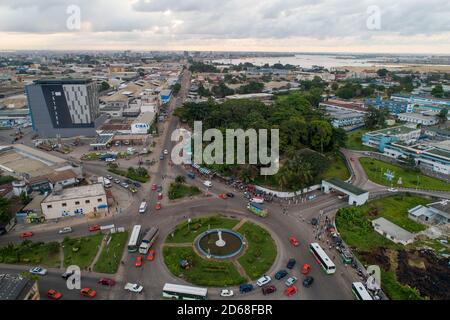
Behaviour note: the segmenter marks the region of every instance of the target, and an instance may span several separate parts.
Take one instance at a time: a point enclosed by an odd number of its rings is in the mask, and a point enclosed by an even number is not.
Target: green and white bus
[[[166,283],[163,288],[162,294],[163,298],[178,300],[207,300],[208,289],[206,288],[193,287],[189,286]]]
[[[138,251],[139,246],[140,244],[141,226],[142,225],[135,225],[133,228],[132,234],[131,234],[127,249],[131,253]]]
[[[310,252],[312,253],[316,260],[322,267],[324,271],[328,274],[334,274],[336,271],[336,266],[323,250],[318,243],[311,243],[309,247]]]
[[[352,292],[357,300],[373,300],[372,296],[369,293],[362,282],[353,282],[352,285]]]

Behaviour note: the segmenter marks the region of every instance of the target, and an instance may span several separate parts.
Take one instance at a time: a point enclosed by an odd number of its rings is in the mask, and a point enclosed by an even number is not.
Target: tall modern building
[[[31,85],[26,86],[26,91],[33,128],[41,137],[48,138],[60,137],[64,138],[78,136],[96,136],[95,129],[105,120],[105,116],[100,116],[99,107],[98,89],[96,83],[89,79],[83,80],[65,79],[63,80],[40,80],[36,81]]]

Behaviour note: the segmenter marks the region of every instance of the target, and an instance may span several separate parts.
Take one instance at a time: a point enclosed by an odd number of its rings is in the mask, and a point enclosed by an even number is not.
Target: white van
[[[212,182],[210,181],[204,181],[203,183],[206,187],[210,188],[208,187],[212,187]]]
[[[147,208],[147,204],[146,202],[142,202],[139,209],[139,213],[142,214],[146,212]]]

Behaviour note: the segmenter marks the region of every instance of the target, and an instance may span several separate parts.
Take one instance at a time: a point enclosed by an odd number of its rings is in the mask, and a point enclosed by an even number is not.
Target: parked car
[[[161,154],[160,156],[160,160],[164,160],[165,158],[164,154]]]
[[[129,185],[127,183],[123,182],[120,184],[123,188],[128,189],[129,187]]]
[[[156,251],[154,249],[150,249],[152,250],[149,250],[147,258],[147,261],[153,261],[155,257]]]
[[[114,179],[114,183],[119,184],[121,184],[121,180],[119,179]]]
[[[24,232],[21,234],[21,238],[28,238],[33,236],[34,234],[35,233],[28,231],[30,232]]]
[[[137,256],[135,260],[135,267],[141,267],[143,263],[143,259],[142,256]]]
[[[157,199],[159,200],[159,201],[163,199],[163,194],[162,193],[158,193]]]
[[[265,295],[270,294],[276,292],[277,289],[276,288],[274,285],[270,285],[270,286],[263,287],[262,289],[262,293]]]
[[[66,280],[76,272],[74,271],[70,272],[64,272],[61,276],[62,278]]]
[[[111,175],[107,175],[106,178],[109,180],[113,180],[113,177]]]
[[[29,270],[29,272],[32,274],[37,275],[41,275],[43,276],[47,274],[47,269],[40,267],[34,267]]]
[[[101,226],[97,224],[97,225],[90,226],[89,229],[90,232],[95,232],[101,230]]]
[[[157,210],[161,210],[161,203],[159,202],[157,202],[155,208]]]
[[[162,186],[158,186],[156,190],[158,193],[162,192],[163,188]]]
[[[288,278],[285,283],[286,286],[289,287],[296,283],[298,280],[298,278],[294,276],[292,276]]]
[[[143,286],[142,286],[138,284],[128,283],[124,286],[124,290],[125,290],[136,293],[141,293],[143,290]]]
[[[116,282],[115,281],[115,280],[108,278],[100,278],[98,282],[98,284],[99,284],[107,286],[114,286]]]
[[[289,241],[291,244],[292,245],[295,247],[299,246],[299,243],[296,237],[292,236],[290,238],[289,236]]]
[[[169,153],[170,152],[166,149],[163,151],[164,155],[168,155]]]
[[[289,260],[286,267],[289,269],[293,269],[296,263],[296,260],[293,258],[289,259]]]
[[[234,294],[233,290],[226,289],[222,289],[220,293],[220,296],[223,297],[230,297],[234,296]]]
[[[229,198],[234,198],[234,194],[232,193],[228,193],[225,195]]]
[[[241,294],[251,292],[254,288],[252,284],[241,284],[239,288]]]
[[[295,287],[294,285],[289,287],[284,291],[284,294],[288,297],[290,297],[297,293],[298,291],[297,287]]]
[[[271,282],[271,277],[269,276],[265,275],[263,276],[257,280],[257,284],[260,288],[261,287]]]
[[[131,193],[136,193],[139,191],[134,187],[130,187],[129,190]]]
[[[302,267],[301,272],[302,274],[307,275],[309,272],[311,268],[311,266],[310,265],[305,263]]]
[[[394,188],[389,188],[388,191],[393,193],[398,192],[398,189]]]
[[[61,299],[62,295],[63,294],[59,292],[54,289],[49,289],[47,292],[47,297],[51,299],[57,300]]]
[[[137,182],[133,182],[133,184],[136,188],[140,188],[142,185],[141,184]]]
[[[288,272],[285,270],[282,270],[278,271],[275,275],[275,279],[280,280],[288,275]]]
[[[308,288],[313,284],[314,280],[314,278],[310,276],[306,277],[303,281],[303,286]]]
[[[97,292],[94,290],[90,288],[84,288],[80,290],[80,294],[85,297],[92,298],[94,298],[96,296]]]
[[[152,184],[151,189],[153,191],[155,191],[157,189],[157,185],[156,184]]]
[[[61,234],[65,234],[73,232],[73,229],[70,227],[64,227],[63,229],[59,230],[59,232],[57,233]]]

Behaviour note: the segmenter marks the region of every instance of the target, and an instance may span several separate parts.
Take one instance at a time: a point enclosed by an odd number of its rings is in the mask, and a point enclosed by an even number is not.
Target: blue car
[[[278,271],[275,275],[275,279],[279,280],[283,278],[288,275],[288,272],[285,270],[282,270]]]
[[[240,285],[239,289],[241,294],[251,292],[254,288],[252,284],[243,284],[241,285]]]

